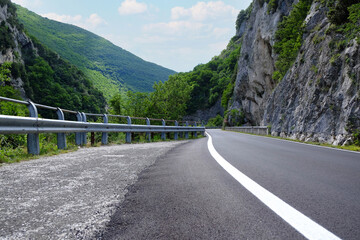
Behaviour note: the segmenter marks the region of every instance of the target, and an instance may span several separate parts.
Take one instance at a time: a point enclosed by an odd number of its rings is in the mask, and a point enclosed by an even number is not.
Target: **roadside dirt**
[[[0,167],[0,239],[92,239],[94,235],[103,229],[118,205],[123,201],[128,187],[136,182],[139,173],[154,163],[160,157],[173,148],[187,141],[179,141],[177,142],[166,142],[139,144],[108,146],[93,148],[84,148],[74,152]]]

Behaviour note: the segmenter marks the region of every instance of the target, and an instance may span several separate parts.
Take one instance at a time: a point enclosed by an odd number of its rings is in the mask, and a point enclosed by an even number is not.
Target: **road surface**
[[[214,147],[217,152],[236,173],[232,176],[215,160],[209,150],[209,137],[200,139],[178,146],[156,161],[156,163],[141,173],[137,182],[129,188],[125,199],[120,205],[108,224],[106,230],[96,235],[96,239],[303,239],[308,238],[331,239],[360,239],[360,154],[356,153],[302,144],[275,139],[218,130],[208,130]],[[236,179],[236,174],[243,174],[253,182],[246,187]]]
[[[6,165],[0,167],[0,240],[11,240],[34,239],[38,240],[79,239],[94,239],[95,232],[102,232],[119,203],[123,201],[128,187],[136,182],[139,173],[149,166],[155,163],[157,159],[173,148],[187,141],[174,141],[172,142],[164,142],[140,144],[128,144],[86,148],[82,148],[75,152],[48,157],[43,157],[39,159]]]

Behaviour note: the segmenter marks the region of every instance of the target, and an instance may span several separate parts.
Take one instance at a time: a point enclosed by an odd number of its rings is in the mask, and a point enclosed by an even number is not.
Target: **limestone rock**
[[[347,130],[350,122],[354,128],[360,128],[360,45],[354,40],[347,45],[342,52],[335,52],[330,47],[330,42],[334,40],[332,36],[325,33],[330,26],[326,13],[327,9],[320,5],[319,1],[314,1],[305,21],[305,33],[303,37],[303,43],[296,61],[279,84],[275,83],[272,79],[272,75],[275,69],[274,65],[277,57],[273,48],[276,29],[282,17],[288,15],[293,5],[299,1],[285,0],[280,0],[277,9],[273,12],[267,12],[267,3],[262,0],[254,0],[252,13],[246,24],[246,30],[241,30],[243,41],[240,58],[238,62],[238,70],[233,99],[230,109],[240,109],[252,125],[272,125],[272,135],[294,138],[306,141],[314,141],[330,143],[337,145],[348,144],[351,139],[351,135]]]

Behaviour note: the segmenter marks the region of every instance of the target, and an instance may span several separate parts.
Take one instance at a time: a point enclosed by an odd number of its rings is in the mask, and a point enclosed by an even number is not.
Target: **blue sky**
[[[189,71],[199,63],[206,63],[214,56],[218,55],[226,46],[228,42],[235,33],[235,23],[238,12],[248,7],[253,0],[215,0],[211,1],[171,0],[11,0],[38,14],[51,19],[80,26],[105,38],[117,45],[144,59],[179,72]]]

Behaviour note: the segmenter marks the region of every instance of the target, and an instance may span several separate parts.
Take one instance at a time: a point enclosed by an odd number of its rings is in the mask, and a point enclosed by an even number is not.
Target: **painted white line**
[[[213,145],[211,135],[207,133],[208,137],[208,148],[213,158],[233,177],[242,185],[273,211],[294,228],[304,236],[309,239],[323,239],[330,240],[341,239],[335,235],[324,228],[300,212],[295,209],[267,190],[245,175],[234,167],[221,156],[216,150]]]

